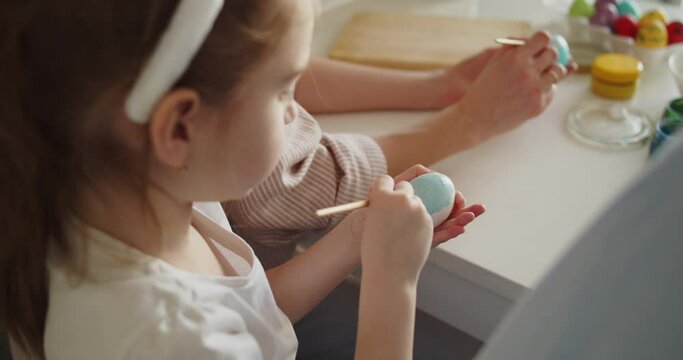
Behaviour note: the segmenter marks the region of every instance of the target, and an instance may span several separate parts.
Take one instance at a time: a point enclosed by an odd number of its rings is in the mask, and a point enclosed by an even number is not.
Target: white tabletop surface
[[[590,78],[586,75],[577,75],[561,83],[555,100],[545,113],[511,132],[493,139],[472,150],[458,154],[431,167],[449,176],[470,201],[484,202],[488,209],[486,214],[469,226],[465,235],[440,247],[431,255],[431,261],[501,295],[514,299],[526,288],[532,288],[590,222],[645,166],[647,159],[647,148],[625,151],[609,151],[592,148],[575,141],[565,129],[566,114],[580,101],[594,98],[589,89]],[[353,12],[365,10],[382,10],[442,15],[474,15],[482,17],[527,20],[536,26],[563,15],[556,10],[543,6],[543,0],[359,0],[327,11],[320,16],[314,36],[314,55],[325,56],[334,39]],[[356,132],[368,134],[380,134],[422,120],[428,113],[379,112],[317,116],[324,130],[330,132]],[[654,119],[658,119],[668,99],[678,96],[675,83],[662,61],[661,66],[651,67],[644,76],[639,90],[632,103]],[[664,6],[671,16],[681,18],[681,10]],[[645,10],[661,4],[640,2]]]

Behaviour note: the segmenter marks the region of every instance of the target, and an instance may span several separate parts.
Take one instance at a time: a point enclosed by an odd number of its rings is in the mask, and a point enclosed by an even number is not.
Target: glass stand
[[[569,132],[581,142],[597,147],[615,149],[625,149],[639,147],[645,145],[653,133],[653,124],[646,114],[624,103],[596,102],[580,103],[568,116],[567,127]]]

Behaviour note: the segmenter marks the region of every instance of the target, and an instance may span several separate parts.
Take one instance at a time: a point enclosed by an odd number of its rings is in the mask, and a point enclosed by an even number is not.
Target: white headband
[[[125,102],[125,111],[132,121],[141,124],[146,123],[157,103],[185,71],[207,36],[224,4],[224,0],[181,0],[172,19],[157,46],[134,85]]]

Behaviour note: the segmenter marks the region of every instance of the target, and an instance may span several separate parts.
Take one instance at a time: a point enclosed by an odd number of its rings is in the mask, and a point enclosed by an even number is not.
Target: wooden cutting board
[[[528,22],[514,21],[416,15],[408,14],[374,13],[357,13],[344,28],[329,54],[329,58],[352,62],[391,68],[408,69],[431,69],[452,65],[488,47],[496,46],[494,39],[498,37],[513,36],[525,37],[531,34],[531,26]]]

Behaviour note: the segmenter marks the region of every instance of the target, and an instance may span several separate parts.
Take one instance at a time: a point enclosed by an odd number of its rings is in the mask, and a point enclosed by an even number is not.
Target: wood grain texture
[[[437,68],[452,65],[488,47],[495,46],[495,37],[527,37],[531,32],[531,25],[526,22],[518,21],[463,18],[369,12],[356,14],[342,31],[329,54],[329,58],[352,62],[391,68],[420,70]]]

